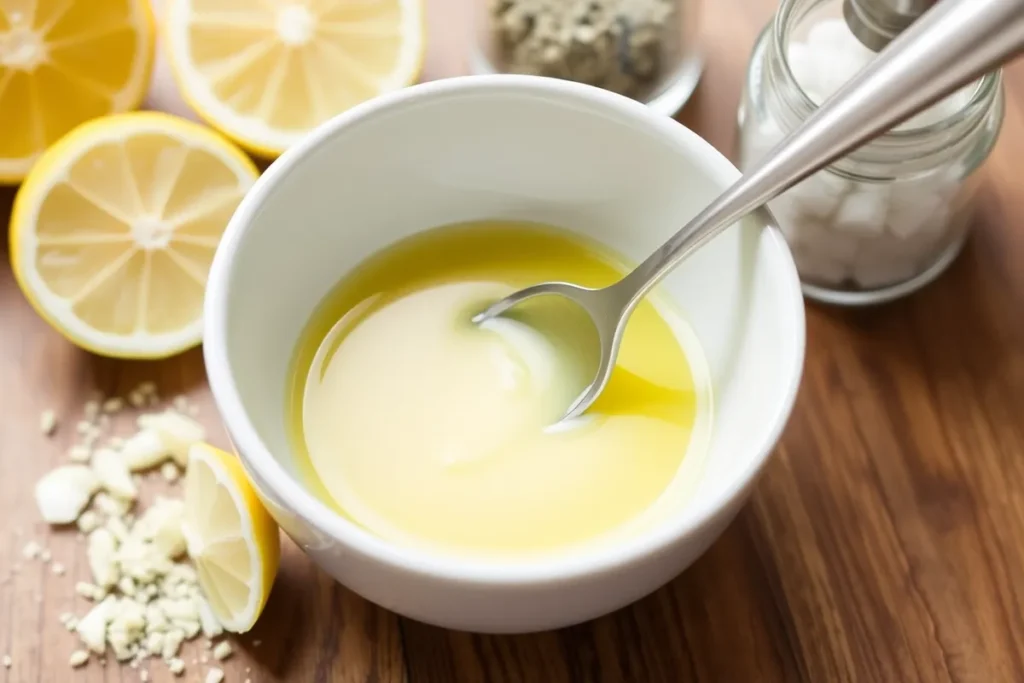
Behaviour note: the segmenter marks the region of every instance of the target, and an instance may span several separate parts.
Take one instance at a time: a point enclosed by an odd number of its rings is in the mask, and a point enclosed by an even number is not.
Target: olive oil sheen
[[[640,303],[627,326],[612,379],[598,402],[581,418],[559,424],[559,417],[594,375],[597,337],[589,320],[568,301],[542,296],[513,308],[510,314],[476,327],[469,319],[491,302],[523,286],[557,279],[594,287],[611,284],[629,270],[622,260],[602,247],[563,230],[535,224],[491,221],[440,227],[411,236],[377,253],[346,276],[324,299],[301,334],[293,362],[287,405],[288,426],[300,474],[308,488],[342,515],[390,542],[450,555],[504,559],[565,552],[643,528],[665,496],[686,496],[698,474],[710,423],[710,393],[703,358],[690,329],[678,315],[650,298]]]

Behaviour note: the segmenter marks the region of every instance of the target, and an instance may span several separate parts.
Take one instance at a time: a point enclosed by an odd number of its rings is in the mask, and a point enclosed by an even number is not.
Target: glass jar
[[[567,79],[600,87],[642,101],[661,113],[672,116],[686,103],[699,81],[703,66],[697,47],[699,0],[470,0],[473,4],[475,41],[470,60],[473,73],[507,73],[530,74]]]
[[[968,234],[977,178],[975,172],[995,145],[1005,112],[1001,72],[990,73],[800,183],[768,204],[789,244],[807,297],[830,303],[853,305],[880,303],[904,296],[931,282],[956,258]],[[773,20],[758,37],[752,53],[738,115],[738,164],[743,171],[815,111],[819,104],[875,55],[857,42],[842,19],[842,0],[783,0]]]

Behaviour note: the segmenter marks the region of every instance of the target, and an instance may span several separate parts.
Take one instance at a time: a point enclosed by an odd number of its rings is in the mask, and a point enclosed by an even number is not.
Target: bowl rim
[[[658,524],[643,534],[606,546],[532,560],[514,559],[506,562],[441,555],[396,545],[377,536],[335,512],[305,489],[271,454],[252,423],[235,382],[227,346],[228,302],[237,249],[273,188],[319,146],[356,123],[393,108],[427,100],[489,91],[494,95],[537,95],[598,109],[610,109],[686,146],[709,176],[724,187],[739,178],[739,171],[713,146],[690,129],[634,100],[591,86],[546,77],[500,74],[461,76],[418,84],[378,97],[358,105],[318,126],[271,164],[244,197],[227,225],[209,271],[204,308],[204,361],[211,391],[240,462],[260,487],[269,489],[284,508],[345,549],[392,568],[435,578],[479,585],[519,585],[565,581],[583,576],[615,571],[646,557],[661,554],[685,538],[702,532],[720,516],[743,503],[749,489],[771,456],[791,413],[802,377],[806,341],[804,303],[792,255],[770,212],[763,207],[753,214],[766,231],[773,254],[769,260],[781,281],[781,310],[789,309],[788,324],[794,336],[783,400],[775,406],[770,429],[754,459],[729,482],[711,503]]]

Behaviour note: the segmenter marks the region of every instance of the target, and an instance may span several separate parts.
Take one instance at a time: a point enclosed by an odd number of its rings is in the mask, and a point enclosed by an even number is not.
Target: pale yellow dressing
[[[591,377],[594,367],[593,333],[571,304],[542,298],[478,328],[468,321],[473,313],[518,287],[555,278],[595,287],[615,281],[626,269],[611,256],[566,232],[528,224],[488,223],[442,227],[407,239],[370,258],[329,293],[300,338],[288,402],[289,420],[300,472],[312,490],[341,513],[386,540],[451,554],[477,556],[528,556],[577,547],[630,527],[672,486],[678,488],[683,458],[700,458],[690,446],[702,399],[679,337],[682,321],[669,319],[650,302],[641,303],[629,323],[610,385],[589,414],[572,423],[552,425]]]

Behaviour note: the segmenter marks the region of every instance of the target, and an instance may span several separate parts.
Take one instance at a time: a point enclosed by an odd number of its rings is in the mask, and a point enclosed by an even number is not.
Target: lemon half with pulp
[[[195,123],[157,112],[136,112],[105,117],[82,124],[50,148],[39,160],[16,195],[10,226],[10,254],[15,278],[33,307],[62,334],[76,344],[101,355],[138,358],[163,358],[200,343],[202,335],[202,306],[207,273],[224,228],[241,199],[258,177],[258,169],[242,151],[217,133]]]
[[[183,531],[187,541],[189,554],[196,566],[201,588],[212,610],[226,630],[241,633],[251,629],[265,605],[278,568],[280,553],[280,540],[277,526],[257,497],[238,459],[233,455],[205,444],[197,444],[190,449],[185,488],[185,517]]]
[[[173,72],[182,95],[204,120],[252,151],[268,156],[277,156],[313,128],[341,112],[371,97],[412,84],[419,76],[425,47],[423,0],[169,0],[166,25],[167,44]]]
[[[0,181],[14,183],[23,179],[40,154],[50,145],[80,123],[103,115],[136,109],[142,101],[148,87],[153,65],[156,32],[148,0],[6,0],[0,3]]]

